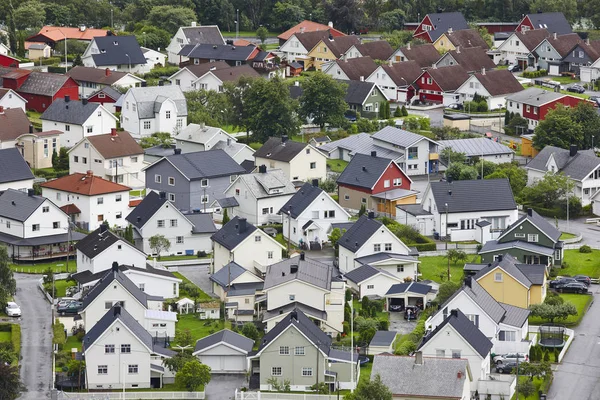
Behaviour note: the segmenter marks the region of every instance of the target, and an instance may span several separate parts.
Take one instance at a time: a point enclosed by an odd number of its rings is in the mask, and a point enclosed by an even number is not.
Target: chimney
[[[100,226],[100,233],[105,233],[107,230],[107,225],[103,223]]]
[[[451,196],[452,194],[452,190],[448,190],[448,195]]]
[[[205,122],[200,122],[199,124],[199,128],[202,129],[204,129],[206,125],[205,126]]]
[[[29,197],[33,197],[35,193],[34,189],[28,189],[28,195]]]
[[[527,214],[529,217],[533,217],[532,216],[533,209],[532,208],[528,208],[527,210]]]
[[[266,165],[260,165],[258,171],[260,173],[266,173],[267,171]]]
[[[112,268],[111,268],[113,272],[118,272],[119,263],[116,261],[115,260],[112,264]]]
[[[415,365],[423,365],[423,355],[421,351],[416,351],[415,354]]]
[[[113,312],[115,317],[120,316],[121,312],[121,307],[119,302],[118,304],[120,305],[115,305],[113,309]]]
[[[456,309],[452,309],[451,312],[451,316],[458,317],[458,310]]]
[[[141,222],[141,217],[139,216],[137,216],[136,220],[138,223]]]
[[[555,31],[553,34],[553,39],[556,40],[557,40],[557,34]]]
[[[469,276],[465,278],[464,282],[466,287],[467,287],[471,288],[472,286],[471,276]]]
[[[282,135],[281,139],[281,143],[284,144],[288,141],[288,135]]]
[[[166,193],[165,191],[161,191],[160,193],[159,191],[159,198],[162,199],[166,199]]]
[[[503,260],[503,255],[498,255],[497,257],[497,261],[500,262]]]
[[[460,54],[460,46],[457,46],[456,49],[456,53],[459,54]]]
[[[484,75],[486,74],[485,68],[483,67],[481,71],[481,74]]]
[[[371,210],[368,214],[368,219],[374,219],[375,217],[375,213],[372,211]]]
[[[87,170],[86,173],[86,177],[92,178],[93,176],[93,171],[91,170]]]
[[[457,374],[457,379],[461,380],[463,375],[462,372],[463,371],[458,371]]]
[[[313,179],[312,182],[312,186],[314,187],[318,187],[319,181],[318,179]]]
[[[585,44],[589,46],[590,44],[590,42],[589,37],[585,39]]]
[[[575,157],[573,156],[577,155],[578,149],[578,147],[579,146],[571,144],[573,145],[570,145],[570,157]]]
[[[375,151],[371,151],[371,157],[377,157],[377,152]]]
[[[196,21],[192,21],[191,23],[191,27],[196,27],[197,26],[197,22]]]
[[[71,102],[70,101],[70,97],[69,95],[65,95],[64,98],[65,103]]]
[[[451,26],[448,30],[448,33],[451,34],[452,34],[453,30]]]
[[[331,28],[333,28],[333,22],[331,21],[328,22],[328,27]]]
[[[298,272],[298,265],[296,264],[291,264],[290,267],[290,274],[297,274]]]
[[[34,129],[33,125],[29,125],[29,132],[30,134],[34,133]]]
[[[238,233],[244,233],[247,229],[247,219],[245,218],[239,218],[238,221]]]
[[[364,82],[364,76],[360,76],[360,81],[363,82]]]
[[[2,106],[0,106],[0,114],[4,114],[4,107]]]
[[[305,261],[305,254],[306,253],[302,252],[300,254],[300,259],[301,261]]]
[[[226,142],[228,147],[229,146],[231,145],[231,138],[228,137]]]
[[[174,154],[176,155],[180,155],[181,153],[181,149],[179,148],[175,148],[174,150]]]
[[[362,166],[362,171],[365,172],[367,171],[366,166]]]
[[[305,31],[305,27],[300,27],[300,28],[299,32],[302,33],[306,32]]]
[[[106,68],[105,71],[105,76],[110,76],[111,74],[111,70],[108,68]]]
[[[86,98],[82,98],[82,105],[84,106],[88,104],[88,99]]]
[[[112,137],[116,137],[117,135],[117,129],[115,128],[111,128],[111,130],[110,134]]]
[[[294,309],[290,314],[291,319],[298,321],[296,320],[298,320],[297,311]]]
[[[407,45],[407,50],[411,50],[411,44],[410,41]]]
[[[84,32],[86,30],[86,26],[82,24],[82,25],[79,26],[79,28],[80,32]]]
[[[437,69],[437,67],[435,63],[432,64],[432,69]]]

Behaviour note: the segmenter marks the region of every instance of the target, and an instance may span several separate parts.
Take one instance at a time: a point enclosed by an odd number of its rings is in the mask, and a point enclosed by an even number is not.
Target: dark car
[[[403,310],[403,307],[401,305],[397,304],[390,304],[389,307],[388,306],[390,312],[398,312]]]
[[[405,311],[404,318],[405,319],[410,320],[408,321],[417,319],[419,314],[420,310],[417,306],[407,306]]]
[[[508,65],[508,70],[511,72],[518,72],[522,70],[519,64]]]
[[[557,286],[556,289],[558,292],[565,293],[577,293],[581,294],[589,292],[586,284],[579,282],[571,282],[561,285]]]
[[[75,314],[82,309],[83,303],[81,302],[75,301],[67,304],[63,306],[58,306],[57,311],[60,315],[71,314]]]
[[[577,275],[572,278],[579,282],[585,284],[589,287],[591,283],[591,280],[589,276],[583,275]]]
[[[594,102],[596,106],[600,105],[600,97],[596,96],[591,96],[589,97],[589,101],[590,101]]]
[[[569,86],[566,90],[570,92],[580,93],[580,94],[585,92],[585,88],[583,86],[576,84]]]
[[[502,374],[511,374],[513,370],[517,367],[517,365],[516,361],[511,360],[501,364],[498,364],[495,369],[497,373]]]
[[[555,288],[561,285],[563,285],[569,283],[577,282],[577,280],[573,278],[568,277],[564,277],[559,279],[550,281],[549,286],[551,288]]]

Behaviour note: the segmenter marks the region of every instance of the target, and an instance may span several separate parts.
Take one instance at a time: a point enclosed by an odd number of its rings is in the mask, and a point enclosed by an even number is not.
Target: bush
[[[419,244],[407,244],[407,246],[411,247],[415,247],[419,252],[430,251],[435,251],[437,250],[436,243],[423,243]]]
[[[559,275],[558,274],[557,268],[553,267],[550,270],[549,274],[550,278],[555,278]]]
[[[379,330],[381,330],[385,331],[389,330],[389,321],[387,320],[381,319],[383,320],[379,320]]]
[[[167,67],[160,67],[152,69],[151,71],[143,75],[144,80],[145,79],[157,79],[161,77],[162,76],[170,76],[174,74],[175,72],[179,71],[179,67],[173,66],[169,66]]]
[[[525,78],[535,78],[542,77],[548,75],[548,74],[547,70],[543,69],[539,69],[541,70],[533,71],[527,71],[523,72],[522,76]]]
[[[11,327],[11,341],[14,351],[16,354],[20,354],[21,340],[21,326],[17,324],[12,324]]]
[[[580,253],[591,253],[592,251],[591,247],[587,245],[584,245],[580,247],[579,250]]]

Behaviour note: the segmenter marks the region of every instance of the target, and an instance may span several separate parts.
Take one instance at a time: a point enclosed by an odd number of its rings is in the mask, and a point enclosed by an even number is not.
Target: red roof
[[[44,26],[39,32],[38,34],[31,36],[34,37],[40,35],[42,35],[50,39],[55,42],[64,40],[65,36],[69,39],[80,40],[87,40],[91,41],[94,37],[107,36],[109,30],[99,29],[94,29],[86,28],[82,31],[80,28],[72,27],[66,27]]]
[[[278,36],[279,39],[283,40],[287,40],[293,35],[301,31],[305,32],[309,32],[329,30],[332,36],[337,37],[346,35],[344,33],[331,27],[312,21],[304,20],[295,26],[289,29]]]
[[[89,196],[119,192],[132,190],[129,187],[103,179],[99,177],[88,174],[77,173],[66,176],[46,182],[40,185],[41,187]]]
[[[75,204],[71,203],[61,207],[59,208],[68,215],[80,214],[82,212],[81,211]]]

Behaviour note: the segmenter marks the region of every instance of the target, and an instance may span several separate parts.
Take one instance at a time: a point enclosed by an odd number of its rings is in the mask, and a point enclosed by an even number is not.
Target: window
[[[243,299],[245,300],[245,304],[250,304],[250,299],[248,298]]]
[[[155,183],[159,183],[160,184],[162,180],[161,177],[161,175],[155,175]]]
[[[554,256],[555,260],[560,260],[561,258],[561,251],[560,249],[556,249],[555,252]]]
[[[335,210],[326,210],[324,213],[324,218],[335,218]]]
[[[120,243],[117,247],[117,250],[122,250],[122,246]]]
[[[139,289],[143,292],[145,291],[145,283],[140,283],[139,285]]]
[[[166,115],[166,119],[170,119],[171,117],[171,111],[169,110],[167,110],[165,114]]]
[[[316,169],[316,162],[311,162],[310,165],[310,169]]]
[[[273,259],[273,251],[268,251],[267,254],[267,258],[269,259]]]
[[[99,205],[103,204],[103,197],[98,197],[97,200],[97,204]]]
[[[11,228],[11,223],[10,221],[6,221],[6,228],[9,229]]]
[[[305,355],[305,350],[304,346],[299,346],[295,347],[295,355],[297,356],[301,356]]]
[[[53,229],[59,229],[60,227],[60,221],[57,221],[53,222]]]
[[[99,214],[97,217],[97,221],[101,222],[104,221],[103,214]]]
[[[313,371],[311,367],[303,367],[302,370],[302,376],[311,376],[313,375]]]
[[[362,204],[366,204],[367,202],[367,198],[363,198],[365,197],[361,198],[361,202]]]
[[[392,243],[385,243],[384,246],[385,251],[392,251]]]
[[[255,242],[261,242],[261,237],[262,236],[259,235],[255,236]]]
[[[522,233],[515,233],[515,238],[525,238],[526,236],[526,234]]]
[[[452,358],[461,358],[461,350],[457,349],[453,349],[452,351],[451,349],[452,354]]]
[[[180,79],[176,79],[175,82],[176,85],[179,86],[181,85]]]
[[[240,195],[240,189],[236,188],[235,191],[235,195],[238,196]]]
[[[32,227],[32,231],[40,231],[40,225],[38,224],[33,224]]]
[[[445,356],[445,349],[436,349],[436,357],[444,358]]]
[[[390,180],[384,180],[384,188],[389,188],[391,184],[390,185]]]
[[[479,315],[475,314],[466,314],[466,316],[469,320],[475,324],[475,326],[479,328]]]
[[[499,341],[509,341],[513,342],[516,341],[516,332],[514,331],[500,331],[499,334],[499,338],[498,336]]]
[[[527,240],[528,242],[532,242],[537,243],[538,241],[538,234],[528,234]]]
[[[344,195],[344,200],[346,200],[346,201],[350,200],[350,196],[347,194]]]
[[[178,220],[176,219],[171,219],[170,222],[170,227],[177,227],[178,225]]]
[[[173,177],[168,177],[168,185],[170,186],[174,186],[175,184],[175,178]]]
[[[171,193],[169,193],[168,196],[169,201],[174,202],[175,200],[175,194]]]
[[[209,183],[209,180],[207,179],[202,179],[201,182],[201,187],[208,187]]]
[[[122,200],[122,195],[118,194],[120,195],[116,195],[115,197],[115,201],[117,202],[121,202]]]
[[[128,365],[128,373],[131,374],[137,374],[138,372],[138,365],[136,364],[132,364]]]
[[[176,239],[176,243],[179,244],[183,244],[184,242],[184,237],[182,236],[177,236]]]
[[[138,161],[138,157],[136,156],[132,156],[131,158],[131,162],[133,163],[137,163]]]
[[[290,351],[289,346],[280,346],[279,349],[279,354],[282,355],[289,355],[290,353]]]
[[[448,316],[448,309],[446,306],[443,310],[443,319],[446,319]]]
[[[165,220],[157,220],[157,227],[160,228],[164,228],[165,226]]]
[[[105,310],[109,310],[112,306],[112,301],[105,301]]]
[[[404,272],[404,266],[397,266],[397,272]]]
[[[526,111],[529,112],[530,112],[530,105],[527,105],[526,107]]]
[[[70,131],[70,125],[65,125],[65,131],[68,131],[66,132]]]
[[[177,293],[177,283],[173,283],[173,295],[176,295]]]
[[[150,130],[151,128],[151,121],[144,121],[143,124],[143,129],[146,130]]]
[[[131,345],[129,344],[121,344],[121,353],[131,353]]]
[[[501,272],[496,272],[494,275],[494,281],[497,282],[501,282],[503,281],[503,277]]]
[[[73,159],[74,162],[77,163],[79,162],[79,158],[78,156],[74,156]]]
[[[267,215],[269,212],[269,208],[262,208],[262,215]]]
[[[402,184],[402,179],[400,178],[395,178],[393,181],[393,186],[401,186]]]
[[[475,225],[476,221],[475,219],[469,219],[465,220],[461,220],[460,223],[460,229],[463,230],[470,230],[475,229]]]
[[[89,133],[93,133],[93,126],[87,126],[86,128],[86,132]]]
[[[209,195],[202,195],[201,198],[201,203],[204,204],[209,202]]]
[[[115,345],[113,344],[108,344],[104,346],[105,348],[105,354],[114,354],[115,352]]]
[[[98,365],[98,366],[97,370],[99,375],[105,375],[109,372],[108,371],[107,365]]]
[[[87,164],[87,158],[86,157],[82,157],[82,162],[83,164]]]
[[[417,159],[418,157],[418,147],[409,147],[408,150],[408,159]]]
[[[272,367],[272,376],[281,376],[282,374],[282,367]]]
[[[48,213],[49,211],[49,206],[45,206],[42,208],[42,212],[44,213]]]
[[[367,285],[367,289],[374,289],[374,285]]]

